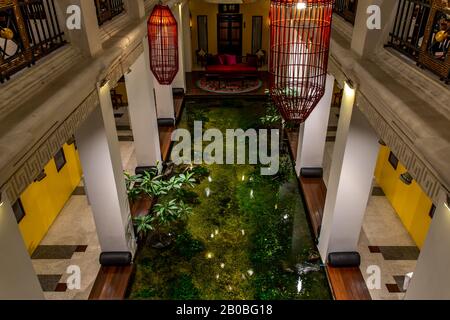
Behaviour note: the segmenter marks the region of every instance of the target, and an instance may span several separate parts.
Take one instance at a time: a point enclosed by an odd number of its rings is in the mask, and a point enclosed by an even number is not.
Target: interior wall
[[[243,16],[243,50],[242,54],[245,55],[251,53],[252,37],[252,16],[263,16],[263,50],[269,53],[270,33],[269,20],[270,0],[259,0],[254,3],[240,5],[240,12]],[[192,47],[193,63],[196,64],[196,51],[198,49],[198,40],[197,17],[199,15],[208,15],[208,51],[212,54],[217,54],[217,23],[218,5],[206,2],[202,0],[190,0],[190,7],[192,23]]]
[[[414,179],[411,185],[407,185],[399,179],[400,175],[408,170],[399,162],[397,170],[388,162],[390,151],[388,147],[382,146],[378,158],[375,173],[375,177],[377,182],[383,190],[394,209],[396,211],[405,227],[419,248],[423,246],[431,221],[429,214],[432,204],[431,200],[422,190]]]
[[[81,166],[75,144],[69,145],[65,144],[63,148],[66,159],[66,163],[59,173],[57,170],[56,165],[53,159],[45,166],[45,172],[47,176],[41,181],[32,182],[20,197],[25,211],[25,217],[20,221],[19,226],[20,230],[29,253],[32,254],[44,237],[54,221],[63,208],[73,192],[80,182],[82,174]]]

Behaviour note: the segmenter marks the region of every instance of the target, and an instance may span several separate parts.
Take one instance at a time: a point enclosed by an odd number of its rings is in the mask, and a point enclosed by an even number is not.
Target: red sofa
[[[257,57],[253,55],[248,55],[243,57],[239,57],[235,55],[211,55],[207,57],[206,71],[213,73],[243,73],[241,72],[249,73],[258,72],[257,63]]]

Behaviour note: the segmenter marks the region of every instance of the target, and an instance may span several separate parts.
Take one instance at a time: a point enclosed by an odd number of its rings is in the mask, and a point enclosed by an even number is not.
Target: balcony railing
[[[96,9],[97,13],[98,23],[99,27],[107,21],[112,19],[116,16],[120,14],[125,10],[123,0],[95,0]]]
[[[9,80],[10,76],[24,68],[33,64],[38,60],[65,44],[64,34],[61,29],[58,20],[55,5],[55,0],[0,0],[0,83]]]
[[[335,14],[336,13],[352,24],[354,24],[357,10],[358,0],[336,0],[334,10]]]
[[[404,54],[416,60],[418,59],[421,45],[424,38],[427,22],[429,18],[431,7],[431,0],[399,0],[394,25],[390,36],[389,45]]]
[[[428,69],[438,75],[443,82],[450,83],[450,56],[449,52],[450,42],[450,9],[447,3],[439,0],[399,0],[394,23],[387,46],[394,49],[416,61],[418,66]]]

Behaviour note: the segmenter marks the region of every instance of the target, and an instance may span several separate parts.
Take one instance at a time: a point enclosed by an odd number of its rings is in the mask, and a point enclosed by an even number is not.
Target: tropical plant
[[[161,240],[163,227],[168,227],[175,221],[184,218],[192,212],[192,208],[187,205],[182,199],[186,192],[185,187],[192,188],[196,182],[195,174],[192,170],[188,169],[167,179],[155,168],[147,171],[139,175],[132,175],[125,173],[128,194],[130,201],[134,201],[142,195],[146,195],[152,198],[160,197],[160,203],[154,205],[152,210],[147,215],[138,217],[134,219],[134,224],[137,229],[138,236],[143,238],[151,231],[155,231]]]
[[[157,233],[161,242],[163,232],[162,231],[162,227],[170,227],[171,224],[176,221],[184,218],[188,215],[192,213],[192,208],[188,206],[182,201],[178,201],[178,199],[172,199],[172,200],[156,204],[153,208],[153,212],[155,215],[155,222],[154,226]]]
[[[142,240],[150,231],[154,230],[154,227],[155,217],[151,215],[142,215],[144,216],[139,216],[134,218],[133,221],[138,235]]]
[[[282,118],[279,112],[275,106],[271,102],[267,102],[269,103],[266,103],[266,113],[262,118],[261,116],[260,120],[263,125],[266,125],[279,124],[282,119]]]
[[[124,172],[126,185],[127,193],[129,199],[131,203],[135,202],[140,196],[142,192],[140,186],[141,181],[142,183],[142,176],[140,175],[132,175],[126,172]]]

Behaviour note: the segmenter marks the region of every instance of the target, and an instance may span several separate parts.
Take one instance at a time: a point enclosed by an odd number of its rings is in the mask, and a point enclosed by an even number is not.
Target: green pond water
[[[260,165],[202,165],[203,174],[194,188],[186,192],[186,201],[193,209],[193,213],[184,221],[178,222],[169,229],[173,243],[162,249],[155,249],[148,243],[142,246],[136,257],[136,272],[129,290],[129,299],[162,299],[166,300],[187,299],[229,300],[244,299],[332,299],[325,273],[317,258],[317,254],[311,234],[292,162],[284,144],[282,148],[279,173],[275,176],[261,176]],[[180,127],[193,130],[193,120],[203,121],[203,129],[218,128],[224,133],[226,129],[243,128],[262,128],[260,118],[266,114],[265,100],[226,99],[187,101]]]

